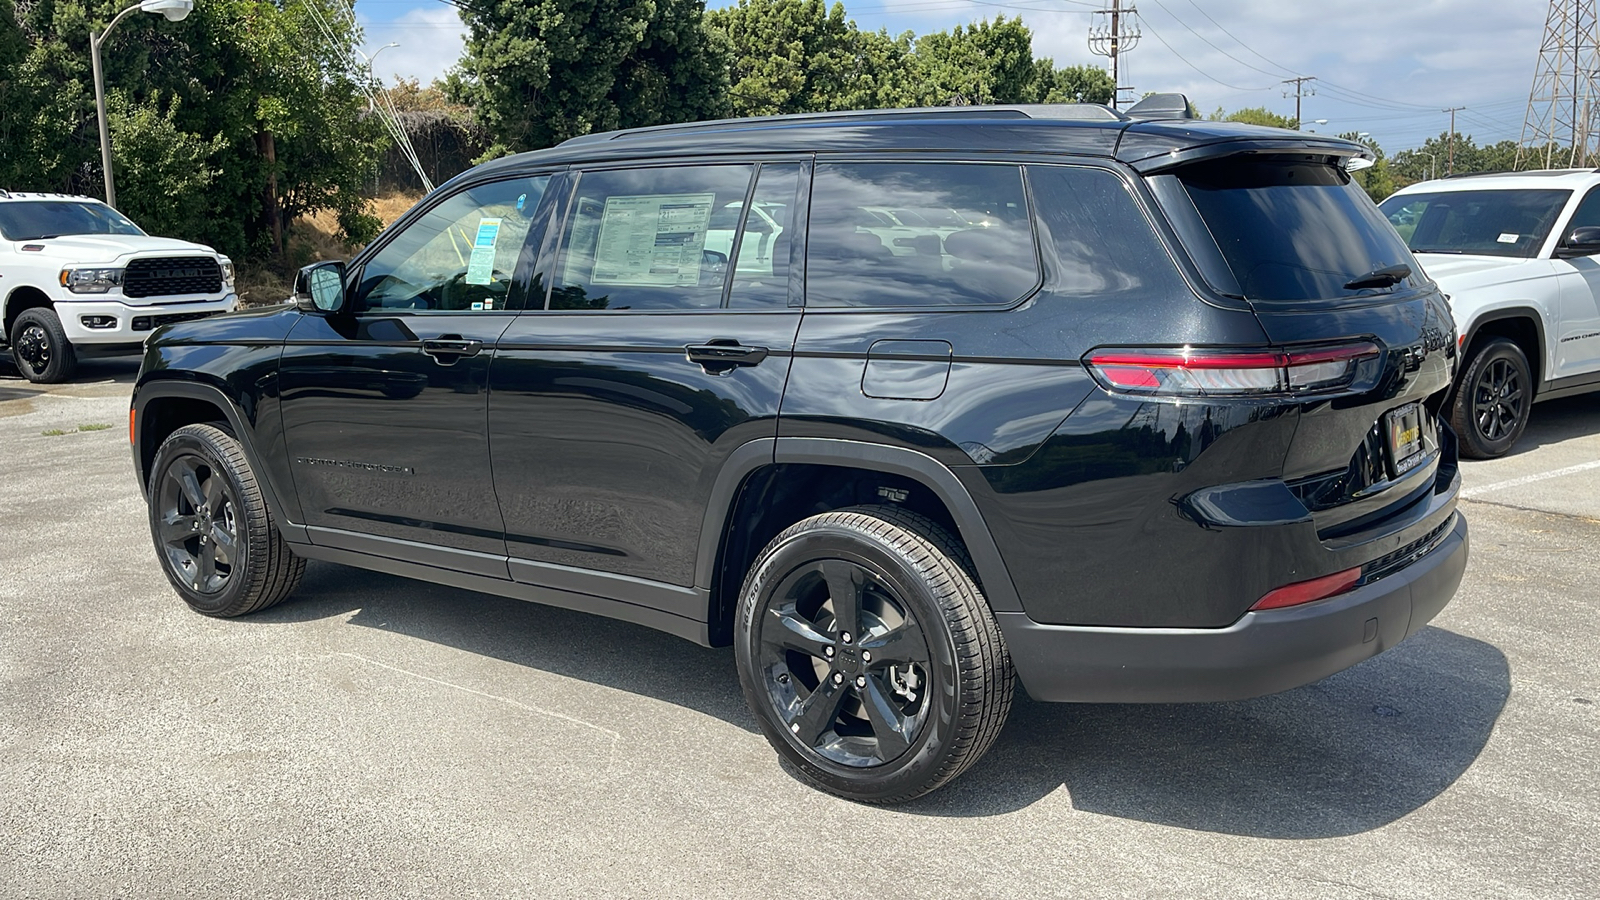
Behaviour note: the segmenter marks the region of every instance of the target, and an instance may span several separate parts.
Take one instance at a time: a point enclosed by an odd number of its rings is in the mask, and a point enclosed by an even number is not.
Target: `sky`
[[[1330,133],[1367,132],[1389,153],[1414,147],[1449,130],[1447,107],[1460,106],[1455,129],[1482,144],[1520,137],[1548,5],[1537,0],[1234,0],[1123,0],[1137,6],[1138,43],[1122,55],[1122,85],[1143,91],[1176,91],[1186,94],[1203,113],[1260,106],[1292,117],[1295,101],[1283,79],[1312,75],[1301,113],[1308,129]],[[1107,63],[1089,51],[1085,37],[1110,0],[861,0],[846,4],[847,13],[862,29],[925,33],[996,16],[1021,17],[1033,32],[1035,56],[1051,56],[1058,65]],[[369,55],[393,41],[375,60],[374,72],[387,82],[400,75],[430,83],[458,60],[465,32],[455,8],[440,0],[355,0]]]

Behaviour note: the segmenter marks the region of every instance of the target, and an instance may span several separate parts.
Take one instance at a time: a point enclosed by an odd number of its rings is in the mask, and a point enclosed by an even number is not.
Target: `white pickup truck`
[[[1418,183],[1387,197],[1379,207],[1405,239],[1421,265],[1448,296],[1458,325],[1462,352],[1447,413],[1459,437],[1463,456],[1489,459],[1508,452],[1526,427],[1533,402],[1600,389],[1600,170],[1584,169],[1469,176]]]
[[[70,380],[81,352],[113,352],[137,349],[151,331],[171,322],[202,318],[236,308],[233,262],[209,247],[181,240],[149,236],[127,218],[97,199],[59,194],[0,192],[0,346],[8,346],[17,369],[30,381],[48,383]]]

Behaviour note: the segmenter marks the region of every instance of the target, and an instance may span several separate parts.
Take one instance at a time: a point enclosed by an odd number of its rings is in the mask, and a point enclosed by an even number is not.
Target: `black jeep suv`
[[[1431,620],[1455,593],[1468,557],[1454,438],[1437,413],[1454,364],[1454,324],[1439,291],[1348,173],[1365,162],[1361,146],[1314,135],[1078,106],[888,111],[713,122],[592,135],[478,166],[432,193],[352,261],[307,267],[292,304],[168,327],[150,339],[132,405],[131,441],[158,555],[176,591],[199,613],[236,617],[280,602],[296,588],[306,559],[325,560],[620,618],[710,645],[731,645],[751,710],[772,745],[817,787],[863,801],[903,801],[948,783],[987,751],[1008,715],[1015,675],[1038,700],[1120,702],[1239,699],[1307,684],[1390,648]]]

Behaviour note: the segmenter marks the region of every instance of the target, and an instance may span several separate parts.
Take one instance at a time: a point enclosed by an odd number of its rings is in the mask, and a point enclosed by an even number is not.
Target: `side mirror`
[[[345,263],[341,261],[327,261],[306,266],[297,273],[294,285],[293,300],[301,311],[328,314],[336,313],[343,309],[345,302],[344,280],[345,276]]]
[[[1567,258],[1600,254],[1600,226],[1582,226],[1573,229],[1557,250],[1556,256],[1560,258]]]

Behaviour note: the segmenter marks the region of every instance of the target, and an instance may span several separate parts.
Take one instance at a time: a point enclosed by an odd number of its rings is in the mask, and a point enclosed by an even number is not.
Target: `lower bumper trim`
[[[1393,647],[1433,619],[1453,597],[1465,572],[1469,542],[1466,520],[1457,514],[1448,535],[1431,551],[1411,565],[1348,593],[1296,607],[1247,613],[1231,626],[1222,629],[1140,628],[1047,625],[1033,621],[1024,613],[1002,613],[997,616],[1020,680],[1035,700],[1064,702],[1169,702],[1238,700],[1279,692],[1317,681]]]

